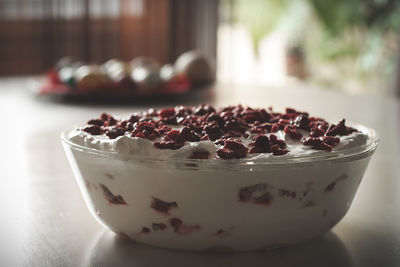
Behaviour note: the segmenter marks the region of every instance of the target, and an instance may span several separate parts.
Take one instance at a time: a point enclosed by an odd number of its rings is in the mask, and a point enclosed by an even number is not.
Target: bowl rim
[[[65,130],[61,134],[61,139],[63,144],[75,150],[90,154],[113,159],[121,159],[132,162],[164,163],[168,163],[192,166],[205,168],[208,166],[223,166],[227,167],[232,166],[268,166],[268,168],[275,166],[282,167],[282,165],[293,166],[299,167],[300,165],[328,163],[334,161],[351,161],[366,158],[372,155],[376,149],[379,142],[379,138],[375,130],[371,129],[359,124],[351,124],[351,126],[367,133],[369,138],[366,144],[361,146],[338,151],[327,152],[326,154],[308,155],[303,155],[287,157],[283,157],[277,156],[266,159],[255,158],[229,159],[199,159],[177,158],[161,158],[144,156],[140,156],[132,154],[124,154],[113,151],[103,151],[79,145],[72,142],[68,139],[68,133],[79,128],[77,127],[71,127]]]

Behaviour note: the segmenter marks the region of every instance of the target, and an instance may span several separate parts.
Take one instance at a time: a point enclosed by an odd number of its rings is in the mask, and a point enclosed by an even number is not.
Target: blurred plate
[[[48,73],[31,79],[28,86],[30,90],[40,97],[57,100],[90,101],[99,101],[112,102],[121,101],[125,102],[134,101],[151,100],[165,98],[172,99],[176,97],[189,96],[205,90],[209,89],[211,84],[206,84],[192,87],[185,77],[185,79],[178,79],[172,82],[162,84],[159,88],[154,88],[151,90],[145,90],[140,88],[132,89],[116,88],[111,83],[109,86],[102,88],[98,88],[87,91],[80,90],[61,83],[53,83]]]

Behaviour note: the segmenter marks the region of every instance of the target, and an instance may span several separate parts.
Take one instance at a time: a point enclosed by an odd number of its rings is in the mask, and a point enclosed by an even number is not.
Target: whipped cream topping
[[[99,118],[89,120],[87,124],[70,131],[67,135],[67,139],[76,145],[100,151],[117,153],[121,155],[133,155],[139,157],[146,157],[163,159],[176,158],[203,159],[243,159],[294,158],[308,156],[328,155],[333,152],[349,151],[356,152],[357,148],[363,149],[366,144],[372,139],[372,131],[362,126],[350,127],[345,125],[345,118],[336,124],[328,122],[321,118],[309,116],[309,114],[288,107],[284,113],[274,112],[272,108],[266,109],[244,107],[240,105],[224,107],[217,109],[209,105],[201,105],[192,107],[179,106],[172,108],[165,108],[158,111],[151,109],[140,114],[136,113],[127,118],[116,118],[103,112]]]
[[[104,134],[100,135],[92,135],[79,129],[68,132],[67,136],[68,140],[77,145],[88,148],[106,152],[116,152],[122,154],[166,159],[171,158],[190,158],[194,151],[208,151],[210,155],[209,158],[212,159],[218,158],[215,151],[223,145],[216,145],[212,140],[207,140],[196,142],[185,142],[184,146],[176,150],[170,149],[159,149],[154,146],[154,142],[140,137],[132,137],[127,133],[112,140]],[[289,137],[283,130],[273,133],[280,139],[285,140],[287,147],[288,153],[277,157],[282,158],[286,158],[303,156],[328,155],[332,152],[322,150],[316,150],[311,147],[303,145],[299,140],[295,140]],[[340,143],[334,147],[332,151],[344,151],[356,148],[367,144],[370,137],[368,130],[364,127],[355,127],[358,131],[345,136],[336,136],[340,139]],[[266,159],[276,157],[269,153],[256,153],[247,155],[246,159]],[[240,139],[243,144],[247,145],[251,143],[255,134],[247,138],[241,137]],[[272,134],[265,134],[268,136]]]

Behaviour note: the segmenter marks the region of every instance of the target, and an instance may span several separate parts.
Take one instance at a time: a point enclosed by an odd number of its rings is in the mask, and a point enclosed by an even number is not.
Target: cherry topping
[[[84,128],[82,130],[90,134],[95,135],[100,135],[104,133],[104,131],[100,126],[96,125],[89,125],[91,126],[87,126]]]
[[[307,131],[311,130],[309,125],[310,121],[305,115],[300,115],[298,116],[297,116],[293,123],[294,125],[300,129]]]
[[[296,126],[292,125],[287,125],[286,127],[285,125],[284,131],[289,137],[296,140],[300,140],[303,136],[302,135],[298,130]]]
[[[114,118],[111,116],[109,116],[108,120],[104,122],[104,126],[112,126],[116,125],[118,121]]]
[[[312,146],[313,149],[319,150],[323,150],[332,151],[333,147],[333,146],[325,142],[324,141],[322,138],[308,137],[309,138],[304,138],[300,141],[304,144],[302,145],[311,146]]]
[[[286,113],[291,114],[292,113],[296,113],[296,110],[291,108],[286,108]]]
[[[184,126],[186,127],[183,127],[180,133],[184,141],[195,142],[196,142],[200,141],[201,137],[201,136],[194,131],[189,128],[190,127]]]
[[[139,137],[151,140],[153,140],[158,137],[160,136],[160,134],[155,128],[155,127],[154,123],[150,122],[143,121],[138,123],[135,130],[132,132],[131,136],[134,137]]]
[[[175,108],[164,108],[166,109],[162,109],[159,113],[158,115],[163,118],[168,117],[174,116],[175,114]]]
[[[203,129],[203,134],[207,134],[210,140],[214,141],[219,138],[224,134],[222,130],[221,130],[217,124],[208,124],[210,125],[205,125]]]
[[[177,130],[172,130],[170,131],[166,134],[166,135],[164,139],[166,141],[171,141],[183,143],[184,141],[184,139],[180,132]]]
[[[325,131],[319,128],[316,129],[310,132],[310,137],[319,137],[324,135],[325,133]]]
[[[282,149],[286,148],[286,142],[284,140],[278,139],[276,135],[272,134],[271,134],[269,138],[270,138],[270,141],[272,145],[277,145]]]
[[[277,145],[273,145],[271,148],[272,154],[276,156],[287,154],[289,151],[285,149],[283,149],[276,144]]]
[[[92,119],[88,121],[87,124],[91,125],[95,125],[102,126],[104,125],[104,121],[100,119]]]
[[[358,131],[354,129],[349,127],[346,127],[345,124],[345,119],[343,119],[336,125],[334,124],[330,125],[326,132],[326,135],[329,136],[333,136],[340,135],[342,136],[350,134],[353,132]]]
[[[255,137],[254,141],[251,145],[255,146],[251,148],[249,153],[251,154],[254,153],[267,153],[271,152],[271,145],[270,141],[268,137],[264,135],[257,135],[259,136]]]
[[[112,116],[106,113],[102,113],[100,117],[101,120],[106,121],[107,121],[109,117],[110,117]]]
[[[327,144],[332,146],[333,147],[337,145],[338,143],[339,145],[340,140],[339,138],[330,136],[324,136],[326,137],[322,137],[322,141]]]
[[[228,140],[225,140],[224,147],[217,150],[217,153],[220,158],[227,159],[231,159],[235,158],[237,159],[246,157],[247,155],[248,150],[246,146],[245,146],[241,143],[235,140],[230,139],[226,139]]]
[[[173,141],[156,141],[155,143],[154,141],[154,146],[160,149],[174,149],[172,150],[178,149],[184,146],[184,143],[180,143]]]
[[[215,113],[211,113],[207,118],[206,121],[209,122],[215,122],[217,123],[219,127],[223,127],[224,123],[224,119],[219,115]]]
[[[203,105],[205,104],[198,106],[194,108],[194,114],[196,115],[200,115],[200,116],[210,113],[217,111],[213,107],[209,105]]]
[[[139,121],[140,120],[140,116],[136,115],[132,115],[129,119],[129,123],[130,122],[134,123]]]
[[[123,128],[119,127],[114,127],[112,128],[111,128],[107,130],[106,129],[106,134],[110,139],[114,139],[125,134],[125,130]]]
[[[172,130],[172,128],[164,125],[165,126],[160,126],[162,127],[158,129],[160,130],[158,130],[160,134],[164,135],[166,133]]]
[[[287,108],[284,113],[273,112],[272,108],[264,109],[245,107],[241,105],[224,107],[217,110],[210,105],[202,105],[193,107],[180,106],[162,109],[158,111],[151,109],[142,113],[135,113],[127,120],[118,120],[106,113],[102,113],[99,118],[89,120],[82,130],[93,135],[100,135],[105,134],[110,140],[126,134],[131,136],[151,140],[156,148],[163,149],[178,149],[184,146],[186,142],[197,142],[211,139],[217,147],[217,156],[225,159],[246,157],[248,153],[271,153],[277,156],[287,154],[286,141],[278,139],[274,132],[284,131],[287,137],[295,140],[299,140],[303,145],[312,147],[312,149],[331,151],[341,140],[335,136],[348,135],[358,130],[346,126],[344,118],[337,124],[330,124],[323,119],[316,117],[310,117],[307,113],[298,111],[292,108]],[[209,151],[192,153],[191,158],[205,159],[210,157]],[[248,147],[234,138],[252,138],[253,142]],[[181,125],[179,130],[173,129],[172,125]],[[268,138],[266,134],[270,134]]]

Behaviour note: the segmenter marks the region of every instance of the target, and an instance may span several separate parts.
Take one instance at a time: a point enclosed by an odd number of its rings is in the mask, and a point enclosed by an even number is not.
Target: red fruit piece
[[[132,132],[131,136],[134,137],[139,137],[151,140],[153,140],[158,137],[160,136],[160,134],[155,128],[155,126],[153,122],[142,121],[137,124],[136,129]]]
[[[157,114],[162,118],[174,116],[176,112],[175,113],[175,108],[167,108],[160,110],[161,111]]]
[[[221,137],[224,134],[222,130],[221,130],[217,124],[208,124],[210,125],[205,125],[203,128],[203,133],[204,135],[207,134],[210,140],[214,141]]]
[[[110,116],[107,121],[104,122],[104,126],[112,126],[116,125],[118,121],[114,118],[111,116]]]
[[[261,124],[258,126],[256,126],[266,130],[267,132],[271,132],[273,124],[271,123],[267,123],[269,122]]]
[[[271,145],[270,141],[268,137],[264,135],[259,135],[254,138],[254,142],[251,145],[255,146],[254,147],[250,149],[250,154],[255,153],[264,153],[271,152]]]
[[[194,131],[189,128],[189,127],[186,126],[182,128],[180,133],[182,137],[183,140],[186,141],[192,142],[196,142],[200,141],[201,137],[200,135],[199,135]]]
[[[104,121],[104,126],[112,126],[117,124],[117,120],[113,117],[110,115],[106,113],[102,113],[100,117],[101,120]]]
[[[101,120],[106,121],[107,121],[109,117],[110,117],[112,116],[106,113],[102,113],[100,117]]]
[[[286,108],[286,113],[290,114],[293,113],[297,113],[295,109],[291,108]]]
[[[248,108],[241,113],[242,119],[248,123],[251,123],[263,121],[262,117],[259,111],[252,109]]]
[[[328,136],[324,136],[326,137],[322,137],[323,142],[329,145],[334,147],[335,146],[340,143],[340,139],[336,137]]]
[[[130,115],[129,122],[130,122],[134,123],[139,121],[141,118],[140,116],[136,115],[132,115],[131,117]]]
[[[325,133],[325,131],[321,129],[318,128],[310,132],[310,137],[319,137],[324,135]]]
[[[301,133],[298,130],[296,126],[292,125],[287,125],[286,127],[285,125],[284,131],[289,137],[295,140],[299,140],[303,137]]]
[[[223,138],[229,138],[236,137],[240,137],[244,135],[247,135],[236,131],[228,131],[227,133],[223,135]]]
[[[309,118],[310,122],[309,125],[311,130],[314,131],[317,129],[322,129],[320,130],[326,131],[328,128],[329,124],[325,121],[324,120],[312,117]]]
[[[171,208],[177,208],[178,206],[176,202],[167,202],[157,198],[153,197],[152,200],[151,204],[151,208],[162,213],[168,213]]]
[[[179,125],[177,118],[174,116],[170,117],[161,118],[161,120],[164,124],[173,125]]]
[[[313,146],[317,146],[318,144],[322,142],[322,140],[318,138],[310,137],[306,138],[303,138],[301,141],[303,145]]]
[[[192,110],[191,107],[182,106],[178,106],[175,108],[176,114],[177,116],[182,117],[187,116],[192,114]]]
[[[89,125],[91,126],[87,126],[84,128],[82,130],[90,134],[95,135],[101,135],[105,132],[104,131],[100,126],[96,125]]]
[[[171,226],[174,230],[174,232],[178,232],[179,228],[183,223],[181,219],[177,218],[171,218],[169,221],[169,222]]]
[[[201,229],[199,225],[192,225],[184,224],[182,220],[178,218],[171,218],[169,221],[169,222],[175,233],[182,235],[190,234],[191,232],[200,230]]]
[[[163,135],[172,130],[172,128],[167,126],[163,126],[157,131],[159,131],[161,135]]]
[[[154,141],[154,146],[160,149],[171,149],[175,150],[180,148],[184,146],[184,143],[177,142],[173,141],[156,141],[155,143]]]
[[[180,143],[183,143],[185,141],[183,137],[179,131],[177,130],[172,130],[168,132],[167,132],[165,137],[164,140],[167,141],[172,141]]]
[[[260,127],[253,127],[250,131],[250,133],[255,134],[262,134],[266,133],[266,130]]]
[[[235,159],[243,158],[247,156],[248,150],[246,146],[245,146],[241,143],[235,140],[227,139],[229,140],[225,140],[224,147],[217,150],[217,153],[220,158],[226,159],[230,159],[237,158]]]
[[[268,122],[271,118],[272,117],[270,113],[269,113],[264,109],[260,109],[260,111],[261,121],[266,122]]]
[[[274,133],[279,131],[280,128],[278,124],[276,123],[271,126],[271,131],[270,132]]]
[[[121,195],[114,195],[105,185],[101,184],[100,185],[103,191],[105,197],[109,202],[111,204],[120,204],[125,205],[127,204],[124,200]]]
[[[326,132],[327,137],[328,136],[332,136],[341,135],[341,136],[348,135],[356,131],[358,131],[357,130],[350,127],[346,127],[345,124],[345,119],[343,119],[336,125],[334,124],[330,125]]]
[[[276,135],[272,134],[268,137],[270,138],[270,143],[273,145],[277,145],[282,149],[286,148],[286,142],[284,140],[278,139]]]
[[[300,115],[298,116],[297,116],[293,123],[294,125],[300,129],[307,131],[311,130],[309,125],[310,121],[305,115]]]
[[[309,138],[304,138],[301,140],[302,144],[308,146],[312,146],[313,149],[319,150],[323,150],[332,151],[333,146],[330,145],[326,143],[324,143],[322,139],[313,137],[307,137]]]
[[[204,104],[193,108],[193,111],[195,115],[203,116],[203,115],[217,111],[215,109],[215,108],[209,105],[204,105]]]
[[[248,123],[254,123],[255,121],[259,121],[259,117],[256,116],[252,114],[247,115],[243,116],[243,119]]]
[[[104,121],[100,119],[92,119],[88,121],[87,124],[91,125],[95,125],[102,126],[104,125]]]
[[[230,120],[226,120],[224,125],[224,129],[226,132],[231,131],[235,131],[243,133],[247,130],[248,127],[245,121],[237,119],[228,119]]]
[[[211,113],[207,118],[206,121],[209,122],[215,122],[219,127],[223,127],[224,123],[224,119],[219,115],[215,113]]]
[[[106,134],[110,139],[114,139],[125,134],[125,130],[123,128],[119,127],[114,127],[112,128],[111,128],[107,130],[106,129]]]
[[[285,149],[283,149],[276,144],[277,145],[273,145],[271,148],[272,153],[274,156],[278,156],[283,155],[288,153],[289,151]]]

